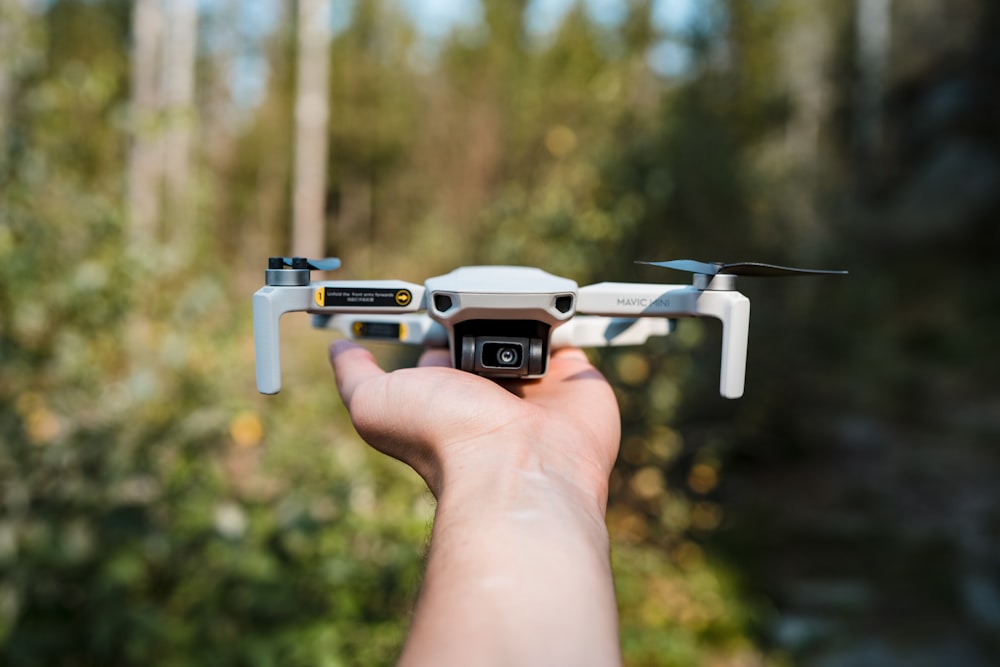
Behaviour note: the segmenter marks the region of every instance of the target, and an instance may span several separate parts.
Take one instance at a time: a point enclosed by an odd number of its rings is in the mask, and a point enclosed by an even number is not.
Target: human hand
[[[547,375],[539,380],[498,382],[451,368],[447,350],[427,350],[417,367],[384,373],[368,350],[345,340],[331,345],[330,356],[339,391],[359,434],[373,447],[412,466],[424,479],[437,498],[448,485],[475,484],[509,467],[543,472],[567,482],[598,503],[602,514],[607,496],[607,481],[619,447],[620,416],[612,388],[578,348],[561,349],[552,354]]]
[[[372,446],[412,466],[425,480],[438,501],[424,586],[399,665],[620,665],[617,618],[605,518],[608,478],[619,448],[620,426],[618,407],[611,387],[579,349],[563,349],[551,355],[547,376],[539,380],[498,382],[451,368],[446,350],[425,352],[418,367],[384,373],[367,350],[347,341],[333,344],[330,357],[341,396],[360,435]]]

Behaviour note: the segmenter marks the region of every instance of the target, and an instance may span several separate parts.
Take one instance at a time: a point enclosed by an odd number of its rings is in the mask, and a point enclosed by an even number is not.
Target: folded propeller
[[[268,269],[281,269],[288,267],[295,269],[304,269],[324,271],[332,271],[338,269],[341,264],[339,258],[312,259],[301,257],[269,257]]]
[[[847,270],[828,270],[787,267],[756,262],[744,262],[728,263],[716,262],[710,263],[684,259],[667,261],[637,261],[636,263],[644,264],[673,269],[707,276],[724,275],[764,277],[802,275],[847,275]]]

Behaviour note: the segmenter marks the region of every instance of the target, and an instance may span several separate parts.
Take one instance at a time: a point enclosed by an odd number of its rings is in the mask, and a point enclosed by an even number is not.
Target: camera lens
[[[519,370],[523,364],[524,356],[524,345],[518,342],[506,341],[483,341],[480,355],[481,363],[484,368],[491,368],[509,370]]]

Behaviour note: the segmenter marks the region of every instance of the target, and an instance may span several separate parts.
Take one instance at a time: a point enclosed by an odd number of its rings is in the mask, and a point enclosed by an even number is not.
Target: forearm
[[[591,489],[561,469],[547,468],[529,456],[521,455],[516,465],[493,465],[488,475],[460,470],[446,479],[440,494],[424,585],[401,665],[614,665],[620,663],[616,606],[610,569],[608,537],[604,522],[605,489]]]
[[[345,342],[330,347],[338,388],[359,433],[371,446],[412,466],[439,499],[425,580],[401,661],[402,665],[546,665],[620,665],[616,605],[610,568],[608,538],[604,522],[608,480],[620,439],[619,415],[613,391],[580,350],[562,349],[551,355],[547,376],[542,380],[501,386],[480,377],[450,368],[450,358],[443,352],[425,354],[420,368],[384,373],[366,350]]]

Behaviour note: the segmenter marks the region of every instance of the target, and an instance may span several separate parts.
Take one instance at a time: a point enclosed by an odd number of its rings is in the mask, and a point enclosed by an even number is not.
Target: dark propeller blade
[[[338,258],[311,259],[296,257],[283,257],[281,258],[285,265],[294,268],[307,268],[311,270],[332,271],[340,267],[341,263]]]
[[[740,276],[768,277],[773,276],[816,275],[845,275],[849,272],[842,270],[827,270],[787,267],[756,262],[718,263],[708,263],[691,260],[676,260],[672,261],[658,262],[641,261],[637,263],[647,264],[705,275],[728,274]]]
[[[730,274],[741,276],[755,276],[762,277],[796,275],[847,275],[847,270],[829,270],[789,267],[753,262],[725,263],[719,273]]]
[[[639,260],[637,263],[645,264],[705,275],[716,275],[724,265],[720,263],[708,263],[691,260],[677,260],[656,262]]]

